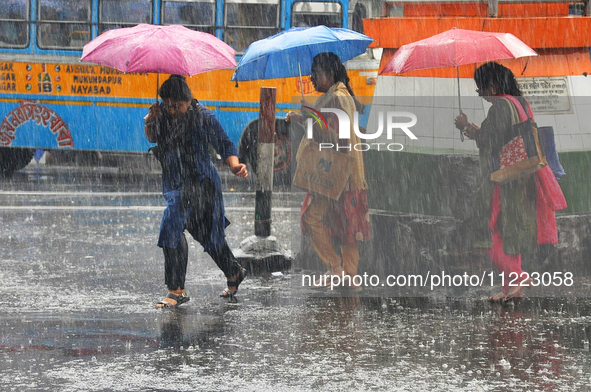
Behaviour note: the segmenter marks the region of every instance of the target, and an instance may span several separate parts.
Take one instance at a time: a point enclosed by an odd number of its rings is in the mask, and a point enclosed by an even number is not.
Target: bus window
[[[28,26],[29,4],[29,0],[3,0],[0,4],[0,47],[8,47],[19,48],[26,47],[29,41]]]
[[[163,1],[163,7],[162,24],[181,24],[188,28],[209,33],[214,35],[215,29],[215,0],[187,1]]]
[[[308,27],[322,25],[329,27],[342,27],[342,9],[341,4],[334,2],[294,2],[292,10],[292,16],[291,25],[294,27]]]
[[[386,4],[386,16],[389,17],[404,17],[404,5],[400,4]]]
[[[39,0],[39,25],[37,43],[40,48],[53,49],[82,49],[83,45],[90,40],[90,0],[79,0],[75,2],[67,0]]]
[[[224,41],[232,47],[239,53],[243,53],[252,42],[269,37],[279,32],[279,0],[226,0],[225,7],[225,22]]]
[[[152,19],[152,0],[101,0],[99,4],[99,35],[107,30],[124,27],[131,27],[141,23],[150,23]]]
[[[367,6],[360,2],[357,2],[354,7],[354,9],[350,19],[349,25],[351,29],[360,33],[364,34],[363,19],[368,18]]]

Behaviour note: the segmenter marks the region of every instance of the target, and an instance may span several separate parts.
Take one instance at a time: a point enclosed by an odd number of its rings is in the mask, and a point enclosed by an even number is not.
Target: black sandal
[[[156,305],[157,308],[166,308],[173,307],[175,308],[179,306],[184,303],[188,302],[191,299],[184,293],[177,295],[172,293],[168,293],[168,294],[165,298],[171,299],[177,302],[175,303],[177,304],[173,304],[169,302],[164,300],[164,299],[157,302]],[[163,306],[158,306],[158,305],[162,305]]]
[[[222,291],[222,294],[220,294],[220,297],[225,298],[233,298],[237,292],[238,288],[241,283],[245,278],[247,276],[248,272],[249,271],[244,268],[242,268],[238,276],[235,281],[227,281],[227,288]],[[232,292],[229,288],[236,288],[236,291]]]

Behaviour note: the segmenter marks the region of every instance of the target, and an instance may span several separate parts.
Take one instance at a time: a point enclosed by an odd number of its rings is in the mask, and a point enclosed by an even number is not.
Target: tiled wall
[[[458,89],[457,80],[453,78],[436,78],[396,77],[389,76],[378,78],[376,89],[367,127],[371,131],[377,129],[376,117],[372,112],[389,110],[408,111],[417,115],[418,123],[411,129],[419,139],[411,140],[398,131],[392,142],[404,144],[406,151],[416,151],[427,152],[431,149],[445,149],[452,153],[477,153],[474,141],[460,141],[459,132],[453,125],[453,120],[459,114]],[[581,75],[568,77],[570,94],[571,112],[550,115],[533,112],[539,126],[553,126],[558,152],[591,150],[591,76],[587,77]],[[477,96],[473,79],[460,79],[461,108],[471,122],[479,124],[484,120],[490,104]],[[388,142],[383,134],[379,142]]]
[[[414,113],[417,117],[417,125],[410,129],[419,138],[413,141],[400,131],[395,132],[392,140],[387,140],[385,130],[380,138],[370,142],[399,143],[404,146],[403,152],[378,151],[372,150],[365,153],[366,169],[370,187],[371,207],[380,210],[432,215],[461,217],[465,207],[461,201],[471,193],[478,174],[477,149],[474,142],[469,140],[462,142],[452,122],[459,112],[456,79],[443,79],[400,77],[379,77],[367,127],[369,133],[375,132],[378,127],[374,111],[405,111]],[[586,213],[591,211],[591,77],[574,76],[569,78],[570,99],[572,109],[570,113],[551,115],[534,115],[539,126],[553,126],[560,160],[567,174],[559,181],[567,199],[568,207],[562,214]],[[463,78],[460,82],[462,110],[473,123],[481,124],[491,104],[476,96],[474,81]]]

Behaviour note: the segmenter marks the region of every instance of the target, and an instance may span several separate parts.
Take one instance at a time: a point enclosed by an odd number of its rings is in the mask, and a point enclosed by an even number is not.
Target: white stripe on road
[[[0,191],[0,196],[6,195],[11,196],[45,196],[43,195],[52,196],[96,196],[100,197],[107,196],[113,197],[114,196],[162,196],[162,192],[59,192],[55,191],[51,192],[37,191]],[[224,196],[236,195],[241,196],[254,196],[256,192],[241,192],[223,191]],[[274,195],[281,196],[290,192],[273,192]]]
[[[105,196],[159,196],[163,194],[160,192],[59,192],[29,191],[0,191],[0,196],[4,195],[15,196],[96,196],[100,197]]]
[[[161,206],[0,206],[0,211],[20,211],[24,210],[35,211],[41,211],[45,210],[50,211],[54,210],[55,211],[61,210],[66,211],[163,211],[165,207]],[[225,207],[225,211],[249,212],[253,212],[256,208],[254,207]],[[290,207],[272,207],[272,211],[279,212],[284,212],[299,211],[301,207],[288,208]]]

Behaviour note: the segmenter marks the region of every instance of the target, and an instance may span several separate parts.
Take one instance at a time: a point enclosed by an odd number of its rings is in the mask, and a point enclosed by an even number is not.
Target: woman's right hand
[[[303,117],[301,114],[291,111],[289,112],[288,112],[285,118],[285,121],[288,122],[300,123],[303,121]]]
[[[459,115],[455,118],[454,123],[455,127],[459,130],[464,131],[465,127],[469,124],[468,121],[467,116],[464,112],[460,111],[460,115]]]
[[[152,123],[153,122],[161,118],[162,115],[159,103],[156,102],[150,107],[148,115],[144,117],[144,120],[146,124]]]

